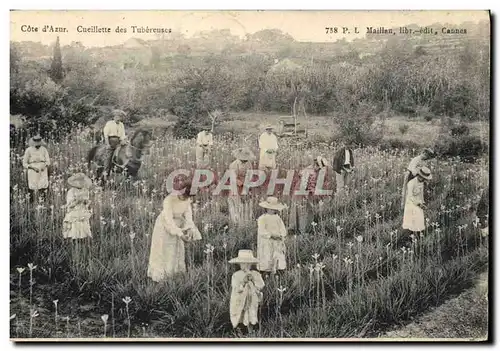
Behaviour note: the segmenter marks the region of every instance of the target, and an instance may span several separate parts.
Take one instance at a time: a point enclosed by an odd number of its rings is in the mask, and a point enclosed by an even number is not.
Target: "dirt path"
[[[467,290],[458,296],[451,299],[407,325],[389,332],[381,336],[382,338],[429,339],[427,338],[437,339],[460,338],[480,340],[487,340],[488,318],[488,302],[487,298],[488,290],[488,273],[486,272],[479,276],[474,287]]]

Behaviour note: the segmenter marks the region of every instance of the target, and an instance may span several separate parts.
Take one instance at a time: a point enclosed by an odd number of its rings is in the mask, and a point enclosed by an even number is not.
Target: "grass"
[[[479,282],[473,287],[467,290],[455,298],[450,299],[440,306],[425,314],[408,325],[398,329],[386,333],[383,337],[414,338],[472,338],[482,340],[486,340],[488,333],[488,323],[487,272],[480,275]]]
[[[193,140],[176,140],[166,137],[157,139],[141,170],[141,179],[133,184],[114,183],[111,189],[94,188],[92,192],[93,216],[91,220],[93,239],[76,245],[62,240],[61,227],[64,214],[62,207],[67,189],[66,180],[73,172],[85,169],[84,157],[91,144],[71,135],[65,143],[48,145],[54,165],[48,205],[30,207],[26,200],[26,191],[18,154],[11,154],[11,314],[17,315],[11,321],[11,337],[103,337],[104,315],[108,315],[106,337],[234,337],[229,320],[229,281],[234,268],[226,262],[242,248],[256,249],[256,222],[237,229],[228,222],[226,198],[200,196],[194,210],[194,220],[202,232],[203,241],[187,248],[188,274],[157,285],[145,277],[154,222],[166,194],[164,180],[172,169],[194,167]],[[484,163],[467,165],[451,160],[432,164],[434,177],[427,191],[429,225],[423,237],[417,238],[406,248],[397,247],[396,242],[401,233],[400,187],[402,170],[411,157],[404,151],[385,151],[369,148],[355,151],[358,167],[351,195],[346,199],[327,198],[305,235],[290,235],[287,239],[287,270],[280,281],[267,280],[260,314],[261,324],[254,337],[342,337],[369,336],[440,304],[449,296],[463,290],[488,261],[487,242],[473,225],[474,211],[483,183]],[[279,151],[278,162],[284,168],[300,169],[310,163],[312,157],[321,154],[331,161],[334,150],[330,145],[320,143],[305,150],[286,144]],[[216,156],[213,163],[216,170],[223,171],[232,160],[231,150],[246,144],[252,147],[251,139],[231,140],[223,137],[215,141]],[[16,268],[27,267],[28,263],[36,264],[30,284],[28,268],[20,275]],[[58,300],[58,317],[55,316],[54,300]],[[206,253],[207,245],[213,246],[213,251]]]

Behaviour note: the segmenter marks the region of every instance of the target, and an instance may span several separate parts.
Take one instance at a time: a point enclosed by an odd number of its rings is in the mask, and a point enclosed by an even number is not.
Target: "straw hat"
[[[258,259],[254,257],[252,250],[248,250],[244,249],[246,250],[239,250],[238,255],[239,256],[230,260],[229,259],[229,263],[258,263],[259,261]]]
[[[282,210],[286,208],[287,206],[284,204],[280,203],[276,197],[270,197],[272,196],[266,198],[266,200],[259,203],[259,206],[264,207],[262,208],[277,210]]]
[[[117,116],[122,118],[125,117],[126,113],[122,110],[118,109],[114,109],[112,112],[112,114],[114,117]]]
[[[317,156],[316,159],[316,163],[321,167],[319,168],[323,168],[327,166],[328,166],[328,164],[327,160],[323,157],[321,156]]]
[[[92,185],[92,181],[91,180],[88,176],[83,173],[76,173],[69,178],[67,182],[71,187],[80,188],[87,188],[91,186]]]
[[[38,134],[29,139],[28,144],[29,146],[42,145],[43,145],[43,138]]]
[[[430,169],[427,167],[423,167],[421,168],[420,169],[418,175],[425,179],[430,180],[432,179],[432,177]]]
[[[234,150],[233,153],[232,153],[234,157],[240,160],[246,161],[250,161],[255,159],[255,156],[251,150],[247,148],[241,148]]]
[[[265,127],[265,130],[273,130],[274,128],[271,124],[267,124]]]

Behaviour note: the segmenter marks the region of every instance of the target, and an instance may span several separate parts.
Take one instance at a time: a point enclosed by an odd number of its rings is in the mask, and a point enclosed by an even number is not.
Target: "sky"
[[[488,12],[484,11],[144,11],[87,11],[11,11],[10,16],[11,41],[39,41],[45,44],[52,44],[59,35],[62,46],[77,40],[86,46],[106,46],[120,44],[132,37],[148,40],[159,38],[154,33],[144,34],[132,33],[132,26],[146,26],[157,28],[169,28],[176,32],[182,32],[188,38],[200,31],[229,28],[233,35],[242,36],[264,29],[279,29],[289,34],[299,41],[322,42],[333,42],[344,37],[348,40],[364,37],[367,27],[397,27],[413,23],[425,26],[438,22],[458,25],[466,21],[477,22],[488,19]],[[111,28],[111,33],[78,33],[76,28],[80,25],[86,27],[97,26]],[[45,33],[40,30],[46,25],[67,28],[68,33]],[[351,33],[344,35],[340,29],[338,34],[326,34],[326,27],[349,27]],[[38,32],[22,32],[23,26],[38,27]],[[115,33],[116,26],[127,27],[127,33]],[[354,27],[358,27],[360,34],[354,34]]]

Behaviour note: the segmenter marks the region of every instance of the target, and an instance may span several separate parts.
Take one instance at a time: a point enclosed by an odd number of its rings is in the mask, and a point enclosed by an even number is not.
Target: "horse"
[[[136,130],[129,142],[126,145],[118,146],[114,153],[111,167],[105,173],[104,170],[108,167],[109,151],[106,144],[95,145],[88,153],[87,158],[88,169],[91,170],[92,161],[96,166],[96,178],[104,183],[105,178],[110,176],[111,172],[118,173],[126,172],[127,179],[136,178],[142,163],[142,158],[144,154],[150,147],[152,138],[152,134],[150,130],[141,128]]]

